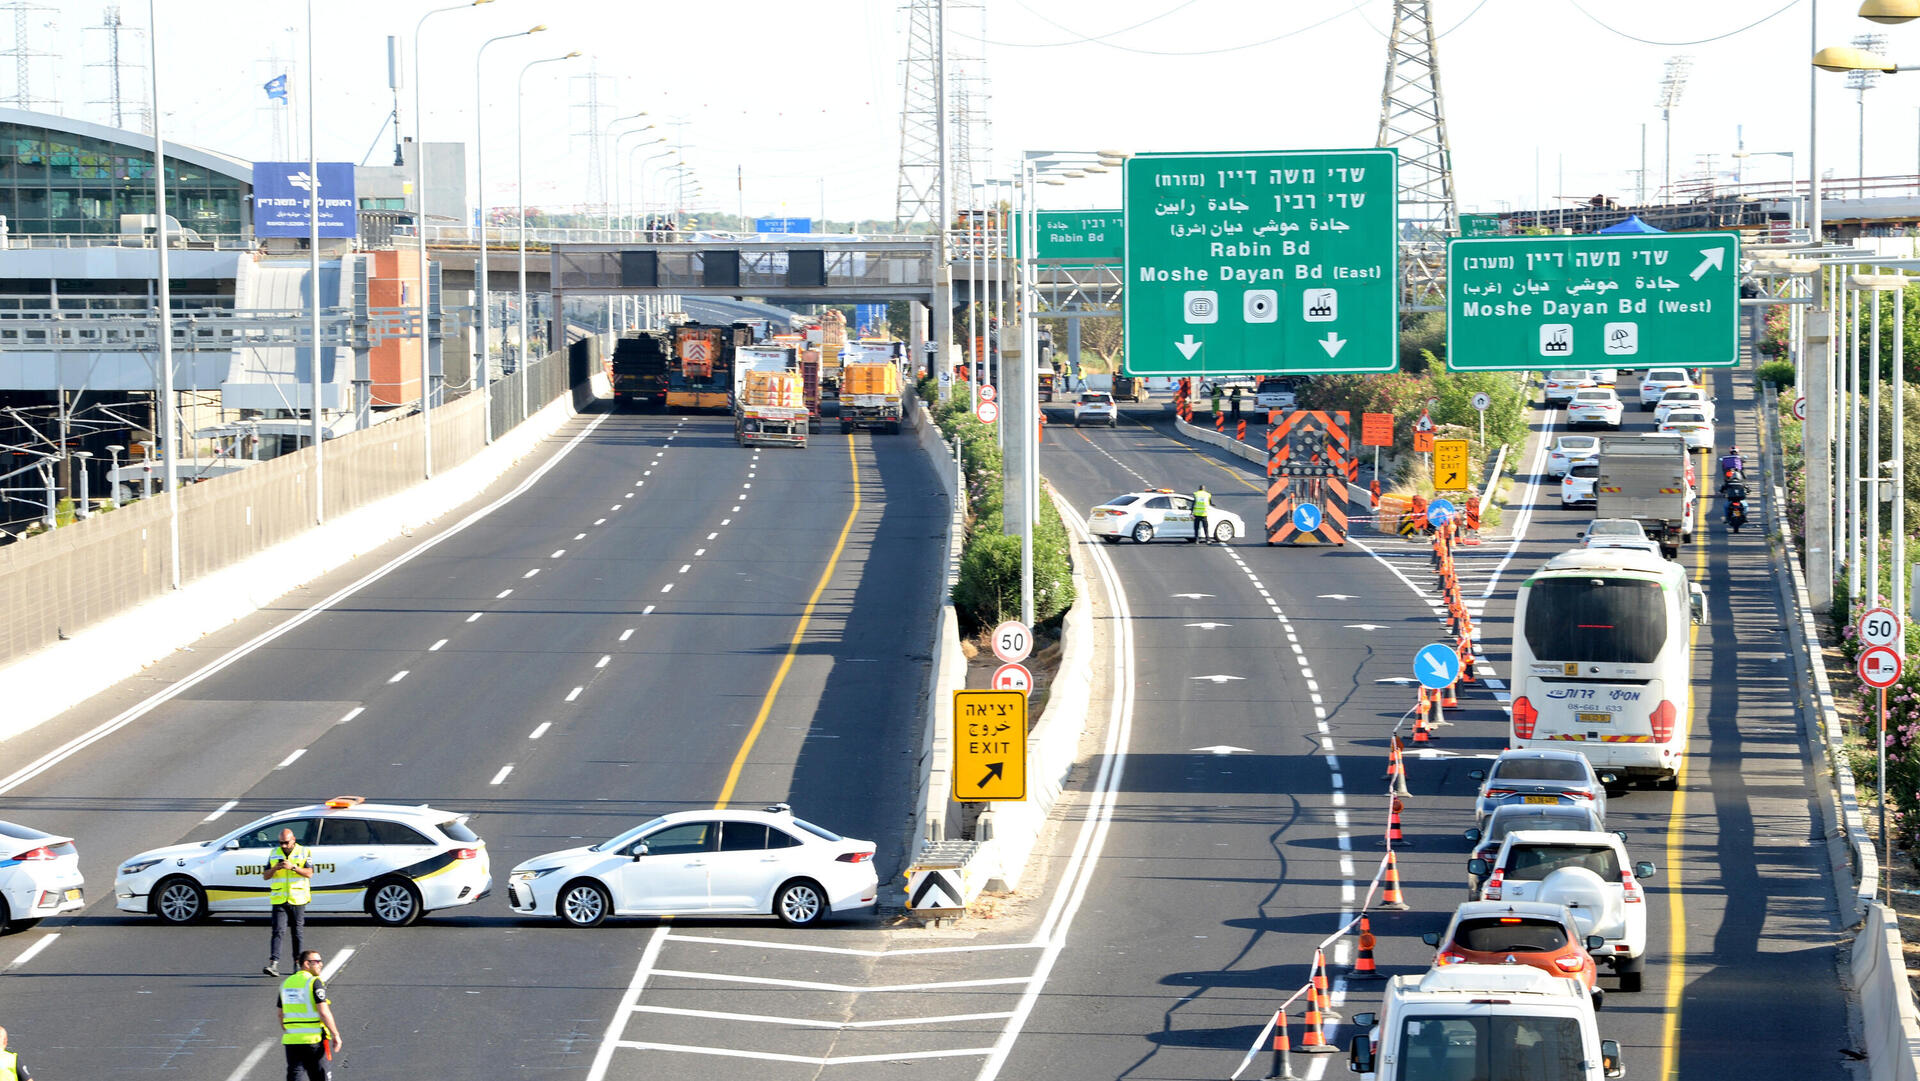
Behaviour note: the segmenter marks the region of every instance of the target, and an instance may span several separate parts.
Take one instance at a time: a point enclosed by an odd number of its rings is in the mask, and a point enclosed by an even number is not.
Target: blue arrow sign
[[[1444,527],[1457,513],[1457,509],[1449,500],[1436,498],[1428,505],[1427,516],[1430,525],[1436,528]]]
[[[1414,659],[1415,675],[1424,687],[1434,690],[1442,689],[1456,682],[1460,674],[1460,663],[1455,648],[1444,643],[1434,643],[1421,648]]]
[[[1299,530],[1309,532],[1316,530],[1321,523],[1323,516],[1318,506],[1312,503],[1303,503],[1296,506],[1292,516],[1293,525]]]

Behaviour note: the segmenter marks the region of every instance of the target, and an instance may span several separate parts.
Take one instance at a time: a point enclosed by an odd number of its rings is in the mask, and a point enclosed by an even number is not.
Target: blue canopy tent
[[[1597,231],[1597,235],[1644,234],[1664,233],[1665,231],[1652,226],[1647,223],[1636,214],[1620,222]]]

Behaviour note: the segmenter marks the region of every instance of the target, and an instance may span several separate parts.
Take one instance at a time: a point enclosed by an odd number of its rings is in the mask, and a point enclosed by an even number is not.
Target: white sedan
[[[1158,537],[1174,540],[1193,540],[1192,498],[1167,489],[1125,494],[1092,509],[1088,523],[1088,531],[1108,543],[1117,543],[1124,537],[1144,544]],[[1245,533],[1244,522],[1239,516],[1213,503],[1208,514],[1212,540],[1227,544]]]
[[[271,911],[269,882],[263,875],[278,848],[282,830],[292,830],[296,843],[311,850],[310,912],[363,912],[386,926],[405,926],[430,911],[475,903],[489,894],[491,882],[486,844],[466,826],[467,817],[427,806],[366,803],[361,797],[348,796],[277,812],[214,839],[153,849],[122,861],[115,882],[116,907],[121,911],[150,913],[176,925],[203,920],[213,913],[265,913]]]
[[[1658,543],[1648,538],[1641,523],[1632,519],[1605,518],[1593,520],[1579,535],[1585,548],[1623,548],[1645,551],[1657,555],[1661,554]]]
[[[1073,421],[1074,427],[1079,427],[1084,423],[1104,424],[1110,427],[1117,426],[1117,407],[1110,393],[1095,391],[1082,391],[1074,405]]]
[[[1586,459],[1575,463],[1561,481],[1560,495],[1562,507],[1594,505],[1596,501],[1596,486],[1599,470],[1598,459]]]
[[[1711,450],[1713,443],[1713,424],[1708,415],[1697,409],[1676,409],[1668,414],[1667,419],[1658,426],[1658,433],[1665,435],[1681,435],[1688,450]]]
[[[1639,391],[1642,411],[1652,411],[1667,390],[1693,385],[1693,379],[1685,368],[1650,368],[1641,381]]]
[[[1716,419],[1717,411],[1712,398],[1700,387],[1674,387],[1665,391],[1654,410],[1656,424],[1664,423],[1671,412],[1681,409],[1691,409],[1705,413],[1710,423]]]
[[[1591,371],[1583,369],[1575,370],[1555,370],[1548,372],[1544,383],[1543,400],[1549,404],[1571,400],[1578,390],[1596,387],[1597,383]]]
[[[1624,405],[1611,387],[1579,389],[1567,406],[1567,421],[1569,425],[1597,424],[1617,429],[1621,426],[1624,414]]]
[[[717,809],[672,812],[636,826],[600,844],[549,853],[521,863],[508,876],[508,898],[516,913],[556,917],[574,927],[592,927],[612,915],[655,916],[705,914],[774,915],[791,927],[812,924],[831,913],[875,906],[878,887],[873,842],[846,838],[794,816],[786,803],[759,810]]]
[[[49,834],[26,826],[0,820],[0,931],[26,929],[42,918],[80,909],[84,906],[83,878],[78,865],[77,850],[71,838]]]
[[[1596,457],[1599,452],[1599,437],[1588,435],[1563,435],[1557,438],[1548,458],[1548,474],[1555,477],[1564,476],[1577,461]]]

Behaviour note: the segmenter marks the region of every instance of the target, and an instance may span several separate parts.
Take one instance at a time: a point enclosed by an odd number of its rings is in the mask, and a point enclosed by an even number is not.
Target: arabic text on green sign
[[[1455,370],[1535,370],[1591,367],[1730,366],[1739,362],[1738,235],[1731,233],[1677,233],[1647,235],[1457,239],[1448,245],[1448,366]]]
[[[1126,370],[1134,375],[1289,373],[1393,370],[1397,365],[1397,157],[1391,149],[1141,155],[1129,159],[1125,168]]]

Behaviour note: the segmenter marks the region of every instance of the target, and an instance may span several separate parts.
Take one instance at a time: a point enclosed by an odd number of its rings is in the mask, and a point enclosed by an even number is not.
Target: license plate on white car
[[[1550,796],[1544,796],[1531,795],[1523,797],[1523,803],[1533,805],[1556,805],[1559,801],[1558,797]]]

